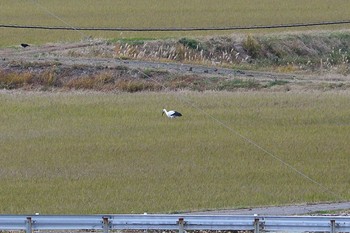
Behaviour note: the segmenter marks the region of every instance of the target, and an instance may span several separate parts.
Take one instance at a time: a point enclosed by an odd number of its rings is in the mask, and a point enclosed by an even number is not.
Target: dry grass
[[[0,95],[0,138],[1,155],[0,186],[0,213],[32,213],[39,212],[45,214],[63,213],[67,214],[168,212],[201,209],[242,207],[306,202],[333,201],[340,199],[303,178],[251,144],[235,134],[244,135],[321,184],[337,193],[345,199],[349,199],[349,145],[349,92],[277,93],[180,92],[170,93],[105,94],[92,92],[54,93],[7,92],[2,91]],[[170,120],[160,115],[163,107],[177,109],[185,115],[180,119]],[[214,117],[237,132],[233,133],[191,106],[192,104]]]
[[[198,38],[189,38],[158,40],[121,40],[116,42],[115,47],[115,56],[124,59],[136,59],[170,61],[175,61],[185,63],[209,65],[247,69],[256,69],[271,70],[281,72],[331,72],[341,74],[347,76],[350,72],[349,66],[350,54],[350,46],[349,41],[350,35],[348,31],[336,31],[332,32],[303,33],[295,34],[288,33],[284,34],[265,35],[229,36]]]
[[[259,78],[261,77],[244,77],[239,75],[225,77],[213,75],[178,74],[156,69],[135,70],[125,67],[108,68],[108,69],[91,66],[69,66],[57,64],[53,65],[30,63],[16,64],[16,67],[12,67],[4,69],[0,69],[0,88],[9,90],[13,89],[50,91],[55,90],[87,90],[111,92],[131,92],[152,91],[156,92],[161,91],[177,91],[181,90],[202,91],[237,91],[242,90],[275,91],[306,90],[310,91],[317,90],[347,90],[350,86],[347,76],[329,73],[329,74],[324,73],[321,77],[306,76],[300,81],[282,77],[273,79]],[[298,69],[293,66],[277,66],[278,72],[294,72]],[[335,69],[344,67],[344,73],[348,68],[348,63],[341,66],[331,66]]]

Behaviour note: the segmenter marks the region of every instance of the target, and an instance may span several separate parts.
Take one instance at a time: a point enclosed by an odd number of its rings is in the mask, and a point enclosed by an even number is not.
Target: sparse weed
[[[285,85],[289,83],[289,81],[285,80],[273,80],[275,81],[270,81],[263,87],[269,87],[267,88],[272,87],[278,85]]]
[[[257,89],[261,87],[261,85],[254,79],[242,79],[237,78],[230,80],[226,80],[222,82],[219,83],[218,88],[219,90],[223,90],[230,91],[237,89]]]
[[[319,89],[322,90],[326,91],[338,89],[343,90],[341,89],[346,89],[347,84],[346,86],[344,83],[340,82],[338,83],[322,83],[319,85]]]
[[[296,71],[300,69],[295,65],[293,64],[286,64],[288,65],[284,65],[278,66],[277,70],[278,72],[287,73],[291,73]]]
[[[118,80],[115,85],[114,88],[121,91],[133,93],[135,92],[146,91],[159,91],[164,88],[163,87],[157,83],[150,82],[143,80]]]
[[[261,46],[257,40],[257,39],[252,36],[253,35],[248,35],[246,39],[243,41],[242,45],[243,47],[251,57],[255,59],[258,58],[259,55],[261,50]]]
[[[56,76],[56,74],[54,70],[48,70],[44,72],[39,76],[39,80],[40,84],[46,87],[58,86],[59,81]]]
[[[336,70],[337,72],[338,73],[343,75],[346,76],[350,74],[350,64],[348,63],[342,63],[344,64],[340,64],[337,68]]]
[[[103,72],[102,73],[90,76],[84,76],[73,78],[69,80],[65,83],[63,85],[64,88],[73,89],[79,89],[98,90],[109,89],[114,85],[115,81],[115,80],[112,74]]]
[[[22,87],[28,84],[32,83],[33,77],[30,73],[7,73],[3,71],[0,71],[0,87],[3,88],[8,89],[12,89]]]
[[[98,82],[95,78],[91,77],[78,77],[80,78],[76,78],[72,79],[65,84],[64,87],[66,87],[70,89],[92,89],[97,86],[96,85]]]
[[[341,49],[333,49],[329,56],[329,58],[328,60],[331,65],[348,64],[350,59],[350,54],[345,49],[345,51]]]
[[[123,38],[121,39],[114,39],[107,41],[111,44],[119,43],[122,44],[139,45],[143,45],[148,41],[157,40],[154,38]]]

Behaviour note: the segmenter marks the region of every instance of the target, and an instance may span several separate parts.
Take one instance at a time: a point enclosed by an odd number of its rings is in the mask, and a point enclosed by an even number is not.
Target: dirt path
[[[171,62],[148,61],[134,60],[124,60],[112,57],[113,51],[110,51],[109,57],[98,57],[66,56],[70,52],[62,53],[62,51],[70,51],[76,49],[83,49],[90,46],[88,43],[82,44],[63,45],[36,47],[30,47],[23,49],[4,49],[0,50],[0,63],[7,63],[11,61],[34,62],[40,62],[45,63],[54,62],[67,65],[105,66],[103,67],[114,68],[118,66],[125,66],[136,69],[154,69],[165,70],[176,73],[183,73],[203,75],[208,75],[237,76],[273,79],[278,78],[291,80],[296,78],[296,75],[292,74],[273,73],[265,72],[247,71],[209,66],[196,65]],[[100,46],[98,44],[93,46]]]

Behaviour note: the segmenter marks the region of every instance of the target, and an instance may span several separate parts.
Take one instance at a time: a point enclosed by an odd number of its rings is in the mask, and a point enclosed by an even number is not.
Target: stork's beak
[[[164,114],[164,110],[162,113],[162,117]]]

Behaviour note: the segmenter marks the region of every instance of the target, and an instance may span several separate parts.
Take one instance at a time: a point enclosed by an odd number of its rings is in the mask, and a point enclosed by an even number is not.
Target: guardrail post
[[[177,222],[179,226],[179,233],[184,233],[184,225],[185,223],[184,218],[179,218],[178,222]]]
[[[32,233],[32,218],[31,217],[27,217],[26,220],[26,233]]]
[[[336,233],[336,226],[335,221],[333,218],[330,222],[331,224],[330,223],[331,230],[330,228],[330,233]]]
[[[254,233],[259,233],[260,229],[260,225],[259,218],[255,218],[254,221]]]
[[[108,233],[109,229],[109,218],[104,216],[103,218],[102,216],[103,220],[103,231],[104,233]]]

